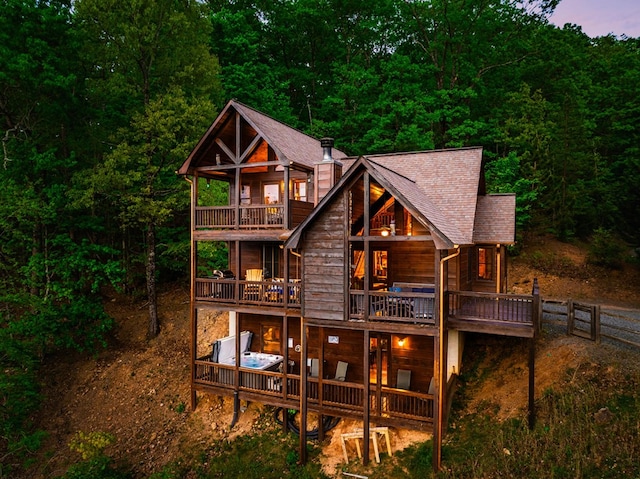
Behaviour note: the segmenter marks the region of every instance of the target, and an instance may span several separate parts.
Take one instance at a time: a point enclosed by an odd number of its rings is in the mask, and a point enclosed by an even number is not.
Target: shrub
[[[588,257],[588,261],[592,264],[605,267],[618,269],[622,267],[623,263],[624,247],[623,243],[609,230],[603,228],[599,228],[593,232],[591,240]]]

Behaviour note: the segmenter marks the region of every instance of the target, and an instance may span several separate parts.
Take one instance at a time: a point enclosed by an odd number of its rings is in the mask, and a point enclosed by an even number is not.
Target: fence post
[[[567,304],[567,335],[569,335],[573,334],[574,329],[575,325],[575,311],[573,301],[572,299],[568,299]]]
[[[601,309],[599,304],[593,306],[592,311],[592,322],[591,327],[592,335],[592,339],[596,341],[597,344],[600,344],[601,340],[601,328],[600,317]]]
[[[539,334],[542,330],[542,304],[540,296],[540,289],[538,279],[534,277],[532,293],[533,297],[533,308],[532,312],[534,324],[534,332]]]

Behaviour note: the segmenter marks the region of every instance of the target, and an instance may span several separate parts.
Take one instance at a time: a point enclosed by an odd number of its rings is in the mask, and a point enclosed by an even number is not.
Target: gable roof
[[[366,170],[420,222],[432,232],[437,247],[441,249],[451,248],[455,245],[472,245],[479,239],[494,237],[502,239],[501,243],[513,242],[515,231],[509,226],[514,214],[509,212],[509,208],[513,208],[506,199],[485,201],[478,195],[482,188],[482,148],[467,148],[368,156],[359,158],[321,202],[311,215],[291,233],[287,246],[295,247],[299,244],[302,232],[346,183]],[[477,219],[476,214],[479,204],[481,216]],[[498,195],[508,199],[510,195]],[[491,215],[499,215],[497,220]]]
[[[183,175],[191,173],[203,160],[211,162],[212,158],[207,158],[207,154],[215,144],[216,139],[231,117],[237,112],[276,153],[279,163],[285,165],[293,164],[309,168],[323,160],[323,152],[320,141],[269,116],[232,99],[226,105],[189,155],[177,173]],[[333,158],[338,160],[347,156],[343,151],[333,148]]]

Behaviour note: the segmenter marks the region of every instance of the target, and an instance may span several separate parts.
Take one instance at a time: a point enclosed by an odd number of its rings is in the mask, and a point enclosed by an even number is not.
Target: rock
[[[607,407],[604,407],[594,414],[594,419],[597,424],[605,424],[609,423],[613,420],[614,416]]]

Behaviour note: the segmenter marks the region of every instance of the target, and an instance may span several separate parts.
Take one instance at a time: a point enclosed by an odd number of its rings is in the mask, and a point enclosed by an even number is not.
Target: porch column
[[[433,413],[434,417],[433,428],[433,442],[432,465],[434,472],[438,472],[441,467],[441,447],[442,443],[441,432],[441,424],[442,420],[440,404],[440,392],[442,380],[441,375],[441,369],[442,348],[443,342],[441,336],[443,332],[441,328],[442,323],[441,316],[443,308],[441,308],[441,300],[442,296],[441,292],[444,287],[442,278],[440,272],[440,267],[441,251],[436,249],[434,256],[434,280],[435,288],[434,309],[438,326],[434,339],[434,378],[435,383],[434,406]]]
[[[191,381],[191,410],[195,410],[196,404],[195,375],[195,363],[197,352],[197,310],[195,306],[196,274],[197,276],[197,244],[194,238],[194,232],[196,227],[195,208],[197,204],[197,191],[198,177],[196,173],[195,178],[190,182],[191,192],[191,196],[190,217],[191,221],[190,236],[190,315],[191,337],[190,351],[191,363]]]
[[[369,458],[369,449],[370,419],[370,380],[369,376],[370,372],[369,365],[370,335],[370,332],[367,328],[364,332],[363,350],[364,366],[364,388],[363,411],[363,465],[367,466]]]
[[[307,378],[308,342],[308,332],[303,317],[301,317],[301,336],[300,340],[301,344],[300,386],[300,420],[299,443],[299,459],[301,464],[306,464],[307,460],[306,443],[307,417],[307,391],[308,387]]]
[[[529,339],[529,383],[528,412],[528,424],[530,429],[533,429],[535,424],[535,399],[534,395],[535,377],[535,335],[534,338]]]

